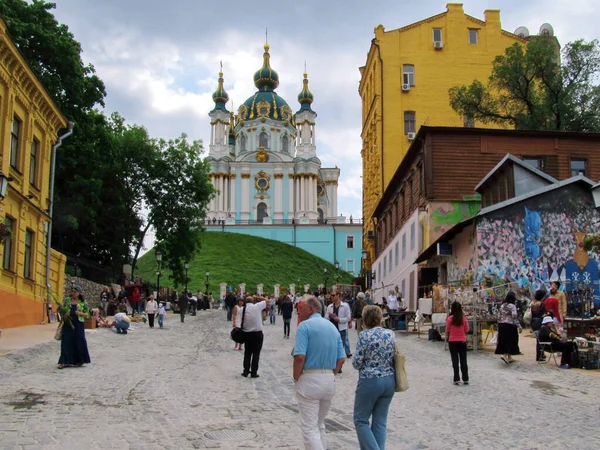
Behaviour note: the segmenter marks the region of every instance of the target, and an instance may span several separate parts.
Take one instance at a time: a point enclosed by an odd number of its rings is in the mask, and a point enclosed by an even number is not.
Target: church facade
[[[209,114],[211,122],[211,133],[207,160],[210,166],[210,176],[217,193],[210,203],[207,213],[208,230],[230,231],[278,240],[298,246],[331,262],[339,261],[341,269],[356,273],[360,270],[361,249],[359,236],[362,231],[361,223],[351,223],[337,212],[337,192],[340,168],[323,168],[317,155],[316,138],[316,112],[312,110],[313,96],[309,88],[308,74],[304,73],[302,88],[298,96],[299,107],[295,114],[290,106],[276,91],[279,84],[279,75],[270,65],[269,45],[265,43],[262,67],[253,75],[257,91],[238,108],[237,113],[227,110],[228,95],[224,87],[223,72],[219,73],[218,86],[213,95],[215,106]],[[352,248],[344,249],[340,243],[351,243]]]

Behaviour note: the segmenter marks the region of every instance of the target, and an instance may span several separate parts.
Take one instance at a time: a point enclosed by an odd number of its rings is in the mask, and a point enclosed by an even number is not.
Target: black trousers
[[[558,352],[562,352],[561,359],[561,366],[563,365],[570,364],[571,353],[578,350],[574,342],[552,342],[552,347],[553,351]]]
[[[148,313],[147,315],[148,321],[150,328],[153,328],[154,326],[154,322],[155,314],[153,313]]]
[[[291,318],[285,318],[285,317],[283,318],[284,324],[284,334],[285,336],[289,336],[290,332],[290,326]]]
[[[186,314],[186,311],[187,307],[183,307],[185,308],[180,308],[180,313],[181,323],[184,323],[184,319]]]
[[[460,370],[462,373],[462,381],[469,381],[468,369],[467,360],[467,346],[466,342],[449,342],[449,349],[451,357],[454,374],[454,382],[460,381],[459,370],[459,361],[460,363]]]
[[[243,363],[244,373],[247,374],[256,375],[258,370],[260,355],[262,348],[264,336],[262,331],[257,331],[253,332],[245,332],[246,341],[245,339],[244,359]]]

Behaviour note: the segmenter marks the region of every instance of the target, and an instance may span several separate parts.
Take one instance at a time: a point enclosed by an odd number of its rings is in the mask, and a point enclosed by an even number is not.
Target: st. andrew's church
[[[313,96],[309,88],[308,74],[304,73],[300,92],[298,96],[299,108],[295,113],[286,101],[275,92],[279,84],[279,75],[270,65],[269,45],[265,43],[262,67],[254,73],[254,83],[257,89],[238,109],[237,114],[226,109],[229,96],[224,87],[223,72],[219,72],[218,87],[213,94],[214,108],[209,114],[211,121],[211,133],[207,160],[210,166],[210,176],[217,193],[211,202],[207,214],[209,231],[226,231],[248,234],[281,241],[304,249],[333,263],[337,261],[342,269],[356,274],[360,269],[362,225],[337,214],[337,192],[340,168],[323,168],[317,154],[315,133],[317,114],[312,108]]]

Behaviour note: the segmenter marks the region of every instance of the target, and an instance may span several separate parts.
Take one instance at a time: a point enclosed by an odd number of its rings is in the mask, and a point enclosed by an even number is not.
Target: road
[[[176,316],[168,316],[165,329],[151,329],[140,323],[126,336],[102,329],[86,333],[93,363],[82,368],[56,369],[60,343],[55,341],[0,357],[0,449],[123,449],[268,448],[303,449],[291,375],[294,317],[291,340],[283,340],[281,316],[275,326],[265,325],[265,342],[258,379],[241,378],[243,352],[233,351],[233,343],[229,338],[230,325],[223,311],[202,311],[182,324]],[[406,355],[410,389],[394,398],[388,420],[388,449],[532,449],[597,448],[600,437],[598,422],[600,387],[599,378],[591,374],[523,361],[507,366],[493,355],[469,353],[471,385],[453,386],[450,359],[442,344],[399,334],[398,338]],[[337,391],[327,423],[330,449],[358,449],[352,419],[352,411],[357,374],[347,363],[336,381]],[[356,332],[351,330],[351,344],[356,344]]]

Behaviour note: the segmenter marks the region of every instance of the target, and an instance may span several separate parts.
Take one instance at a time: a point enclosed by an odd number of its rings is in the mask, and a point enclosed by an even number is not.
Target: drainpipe
[[[68,131],[57,139],[59,140],[52,146],[51,153],[50,183],[49,192],[49,210],[48,214],[51,220],[48,223],[46,252],[46,276],[47,298],[46,309],[51,308],[52,303],[50,277],[50,261],[52,238],[53,208],[54,203],[53,200],[55,180],[55,170],[57,149],[62,145],[62,141],[71,135],[75,124],[72,122],[68,122]]]
[[[333,263],[334,265],[336,260],[337,262],[337,255],[336,232],[336,228],[335,224],[332,224],[333,232]]]

